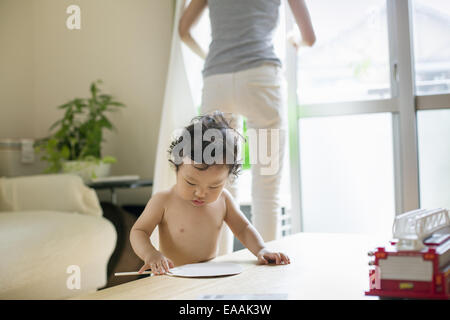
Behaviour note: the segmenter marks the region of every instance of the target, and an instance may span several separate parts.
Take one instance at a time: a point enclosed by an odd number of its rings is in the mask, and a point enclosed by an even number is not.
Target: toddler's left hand
[[[279,264],[290,264],[290,260],[288,256],[284,253],[271,251],[265,248],[261,250],[260,250],[257,256],[258,262],[261,264],[265,264],[274,263],[278,265]]]

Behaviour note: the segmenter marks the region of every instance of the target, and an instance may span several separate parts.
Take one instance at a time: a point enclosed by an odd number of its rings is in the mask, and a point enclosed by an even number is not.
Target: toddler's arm
[[[224,193],[226,201],[226,212],[225,221],[240,242],[251,252],[255,255],[260,263],[266,264],[270,262],[274,262],[277,264],[289,264],[290,260],[288,256],[283,253],[274,251],[267,249],[262,238],[258,232],[250,223],[238,207],[231,195],[225,188]]]
[[[134,251],[145,263],[139,271],[142,272],[151,267],[153,273],[158,274],[167,272],[169,268],[174,266],[173,262],[163,256],[152,244],[150,240],[150,236],[156,227],[161,222],[164,212],[164,206],[167,195],[163,192],[159,192],[152,197],[147,204],[143,212],[132,227],[130,234],[130,239],[131,245]]]

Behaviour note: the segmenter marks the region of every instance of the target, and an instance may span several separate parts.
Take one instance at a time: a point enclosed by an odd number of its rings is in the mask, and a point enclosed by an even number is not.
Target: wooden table
[[[207,294],[287,294],[287,299],[378,299],[374,297],[366,297],[363,292],[368,289],[368,260],[367,251],[377,245],[384,245],[364,235],[339,234],[299,233],[278,240],[267,243],[268,247],[279,250],[288,254],[292,263],[288,265],[257,265],[255,257],[246,249],[216,258],[212,261],[218,261],[238,263],[242,265],[244,269],[242,273],[234,276],[210,278],[183,278],[164,275],[147,277],[120,285],[77,297],[77,299],[186,299],[191,300]]]

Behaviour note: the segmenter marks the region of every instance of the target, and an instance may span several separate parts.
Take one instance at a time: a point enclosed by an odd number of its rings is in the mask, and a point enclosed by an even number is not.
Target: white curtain
[[[178,23],[184,7],[185,0],[176,0],[174,24],[172,34],[171,47],[167,77],[161,118],[159,135],[156,156],[152,193],[154,194],[159,191],[168,189],[175,184],[176,178],[174,169],[169,166],[167,151],[174,134],[175,130],[186,126],[196,114],[195,108],[187,77],[186,70],[181,48],[181,41],[178,34]],[[157,228],[153,233],[151,237],[152,242],[155,247],[159,248],[158,233]]]

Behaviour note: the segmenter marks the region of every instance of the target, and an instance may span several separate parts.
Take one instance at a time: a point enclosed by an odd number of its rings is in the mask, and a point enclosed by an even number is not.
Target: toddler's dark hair
[[[239,157],[240,147],[239,149],[240,138],[245,139],[235,130],[229,124],[222,112],[216,111],[211,114],[208,114],[195,117],[187,127],[183,128],[183,134],[179,136],[172,141],[168,150],[169,156],[169,162],[173,164],[177,172],[182,160],[186,156],[197,163],[201,163],[202,167],[195,167],[200,170],[207,170],[211,165],[220,164],[224,164],[228,166],[229,170],[229,174],[236,178],[239,174],[242,166]],[[212,162],[204,157],[204,151],[209,147],[211,151],[211,156],[215,157],[215,147],[220,146],[223,157],[221,162]],[[211,129],[210,133],[215,133],[210,137],[210,141],[204,139],[204,133]],[[201,129],[201,135],[195,136],[194,132],[195,128]],[[187,149],[183,148],[183,144],[189,146]],[[191,141],[185,141],[184,137],[189,140]],[[195,141],[196,137],[198,141]]]

